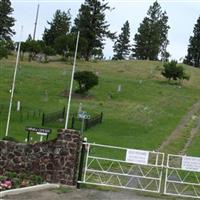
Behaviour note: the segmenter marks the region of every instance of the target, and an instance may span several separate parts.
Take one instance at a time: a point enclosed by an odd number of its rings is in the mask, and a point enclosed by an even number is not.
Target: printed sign
[[[26,129],[24,130],[34,132],[47,133],[47,134],[51,133],[51,129],[42,128],[30,127],[26,127]]]
[[[82,111],[78,113],[78,118],[85,119],[90,119],[90,115],[86,114],[88,113],[84,111]]]
[[[142,164],[144,165],[148,164],[149,153],[148,151],[136,150],[131,149],[127,149],[126,156],[126,162],[138,164]]]
[[[37,135],[46,136],[47,136],[47,133],[41,132],[37,132]]]
[[[182,169],[185,170],[200,172],[200,158],[196,157],[183,156],[182,159]]]

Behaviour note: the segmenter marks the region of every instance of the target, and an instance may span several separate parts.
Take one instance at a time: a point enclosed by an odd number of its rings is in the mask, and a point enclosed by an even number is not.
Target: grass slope
[[[104,118],[102,124],[92,128],[84,133],[90,142],[133,148],[147,149],[152,150],[156,149],[178,124],[182,117],[200,97],[199,91],[200,89],[200,70],[186,66],[187,71],[191,76],[190,81],[184,83],[182,88],[176,85],[169,85],[163,77],[161,77],[159,69],[162,63],[149,61],[116,61],[94,62],[83,62],[79,61],[77,65],[77,70],[90,70],[94,72],[98,72],[100,80],[99,85],[90,91],[91,99],[72,99],[72,112],[78,110],[79,103],[83,102],[83,108],[89,113],[95,113],[104,112]],[[39,64],[35,62],[30,63],[22,61],[20,71],[19,69],[17,76],[16,90],[9,134],[21,140],[25,140],[26,134],[24,130],[25,126],[41,126],[41,115],[40,118],[38,112],[49,112],[56,111],[67,104],[67,99],[61,96],[62,91],[69,88],[69,84],[71,72],[71,63],[64,63],[54,62],[47,64]],[[11,86],[14,67],[14,60],[10,59],[1,61],[0,66],[0,75],[1,79],[0,84],[0,107],[1,111],[0,118],[1,122],[0,127],[0,137],[4,137],[6,122],[9,98],[10,97],[9,90]],[[22,120],[16,110],[16,103],[19,99],[22,103],[23,111],[24,115]],[[49,126],[53,128],[53,133],[51,137],[55,137],[57,128],[64,127],[62,123]],[[120,83],[122,86],[122,92],[118,93],[117,88]],[[48,90],[48,101],[45,101],[45,90]],[[108,98],[112,95],[112,99]]]

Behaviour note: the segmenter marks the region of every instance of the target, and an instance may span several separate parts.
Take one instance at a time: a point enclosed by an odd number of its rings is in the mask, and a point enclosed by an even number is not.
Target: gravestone
[[[82,112],[82,103],[80,103],[79,106],[78,113]]]
[[[48,100],[48,91],[46,89],[44,92],[44,101],[47,102]]]
[[[21,107],[21,102],[19,101],[17,101],[17,111],[20,111]]]
[[[66,76],[65,75],[67,74],[67,70],[65,68],[62,73],[62,75]]]
[[[122,90],[122,86],[123,85],[119,84],[117,90],[117,92],[121,92]]]

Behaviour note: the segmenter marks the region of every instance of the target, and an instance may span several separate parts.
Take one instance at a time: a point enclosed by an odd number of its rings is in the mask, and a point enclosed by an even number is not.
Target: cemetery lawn
[[[162,62],[144,61],[109,61],[87,62],[78,61],[76,70],[89,70],[99,74],[99,85],[93,88],[89,93],[89,97],[84,99],[72,97],[72,102],[71,113],[77,112],[80,101],[83,105],[83,109],[90,114],[104,112],[103,123],[88,130],[84,133],[89,142],[132,148],[151,150],[155,150],[172,132],[185,114],[189,111],[192,105],[200,99],[200,69],[193,68],[185,65],[186,71],[191,77],[188,82],[184,81],[182,85],[169,84],[161,75]],[[61,95],[64,90],[69,90],[70,79],[72,67],[71,63],[52,62],[45,64],[40,64],[36,62],[30,62],[25,61],[20,64],[21,66],[17,74],[16,88],[13,103],[13,107],[9,135],[23,142],[26,136],[25,126],[32,126],[41,127],[42,112],[48,113],[60,110],[67,105],[67,98]],[[0,60],[0,75],[1,79],[0,84],[0,139],[5,135],[6,122],[10,95],[9,91],[11,87],[15,62],[15,58],[9,58],[9,60]],[[57,122],[44,126],[54,129],[50,137],[53,138],[57,135],[57,129],[64,127],[64,122]],[[22,109],[22,114],[16,111],[16,107],[17,101],[21,101]],[[196,153],[200,142],[195,142],[196,146],[188,152],[192,155]],[[122,92],[117,92],[118,85],[122,84]],[[39,136],[33,136],[35,140],[39,140]],[[74,83],[74,89],[78,86]]]

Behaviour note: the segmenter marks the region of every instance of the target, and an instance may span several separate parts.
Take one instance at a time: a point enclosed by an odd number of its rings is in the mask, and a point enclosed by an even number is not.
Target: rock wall
[[[56,139],[49,141],[32,144],[28,144],[18,143],[7,141],[0,141],[0,174],[2,174],[6,171],[10,171],[31,173],[42,176],[47,182],[56,183],[60,183],[70,185],[76,185],[77,176],[78,164],[80,150],[82,142],[80,136],[78,132],[73,130],[65,130],[60,130]]]

